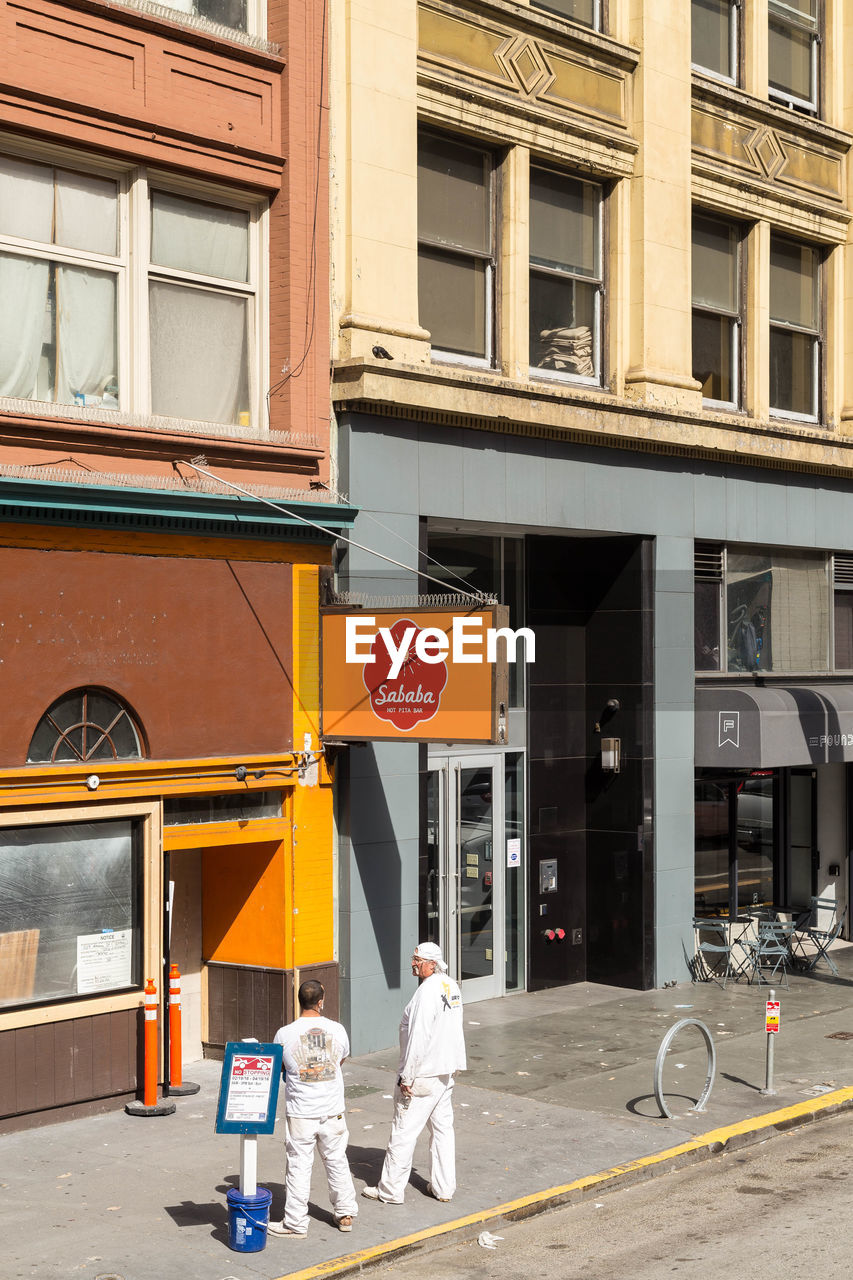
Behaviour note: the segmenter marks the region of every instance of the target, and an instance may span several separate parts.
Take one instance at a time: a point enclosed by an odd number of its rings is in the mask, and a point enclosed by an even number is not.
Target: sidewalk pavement
[[[315,1161],[311,1226],[306,1240],[270,1237],[263,1252],[248,1255],[229,1250],[225,1191],[239,1182],[239,1139],[213,1133],[221,1064],[208,1060],[187,1066],[184,1077],[202,1084],[199,1095],[177,1098],[174,1116],[136,1119],[120,1110],[0,1136],[0,1195],[5,1196],[4,1277],[46,1280],[259,1280],[341,1274],[404,1249],[496,1227],[500,1220],[637,1179],[812,1118],[853,1102],[853,945],[834,951],[842,976],[791,976],[789,992],[780,986],[781,1028],[775,1044],[775,1097],[764,1096],[766,987],[686,983],[667,990],[640,992],[584,984],[466,1006],[469,1071],[458,1078],[455,1094],[458,1191],[451,1205],[440,1204],[425,1194],[428,1171],[425,1135],[420,1141],[404,1206],[359,1200],[360,1215],[350,1236],[334,1229],[320,1160]],[[396,1054],[390,1050],[345,1063],[350,1135],[349,1155],[357,1189],[377,1181],[390,1125]],[[653,1070],[660,1042],[668,1028],[684,1017],[701,1019],[713,1034],[717,1057],[717,1079],[704,1114],[689,1111],[706,1082],[706,1050],[695,1027],[680,1031],[665,1062],[664,1088],[673,1119],[662,1119],[653,1094]],[[273,1217],[282,1217],[284,1145],[279,1132],[259,1139],[259,1183],[273,1191]]]

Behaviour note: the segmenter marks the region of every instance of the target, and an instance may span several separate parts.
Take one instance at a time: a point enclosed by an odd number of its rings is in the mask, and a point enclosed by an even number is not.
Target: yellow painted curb
[[[411,1247],[469,1227],[482,1226],[489,1222],[576,1192],[584,1192],[622,1177],[627,1173],[662,1164],[683,1154],[710,1147],[722,1148],[734,1137],[797,1122],[812,1117],[829,1108],[853,1102],[853,1087],[846,1087],[782,1109],[709,1131],[681,1144],[560,1186],[554,1187],[390,1241],[341,1256],[299,1271],[285,1273],[276,1280],[316,1280],[360,1267]]]

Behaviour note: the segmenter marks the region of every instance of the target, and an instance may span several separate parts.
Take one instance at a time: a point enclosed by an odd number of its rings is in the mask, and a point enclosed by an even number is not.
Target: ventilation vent
[[[696,542],[694,553],[694,575],[696,580],[710,582],[722,582],[723,572],[723,548],[717,544]]]
[[[853,556],[834,555],[834,585],[837,587],[853,587]]]

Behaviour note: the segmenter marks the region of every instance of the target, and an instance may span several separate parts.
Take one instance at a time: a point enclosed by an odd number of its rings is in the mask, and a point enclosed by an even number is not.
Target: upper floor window
[[[451,358],[492,365],[494,358],[495,243],[492,180],[492,157],[487,151],[434,134],[420,133],[418,151],[418,266],[419,316],[421,325],[430,332],[433,350]]]
[[[601,225],[602,194],[601,187],[541,168],[532,168],[530,182],[530,274],[529,289],[530,367],[599,383],[601,374],[600,349],[602,280]]]
[[[128,708],[113,695],[98,689],[78,689],[64,695],[51,705],[37,726],[28,751],[27,763],[74,764],[95,761],[138,759],[143,756],[141,735]]]
[[[814,113],[817,109],[819,27],[818,0],[768,0],[768,67],[770,96],[802,110]]]
[[[702,384],[703,399],[712,405],[736,407],[740,403],[739,376],[741,340],[741,296],[740,233],[734,225],[696,214],[693,221],[692,246],[692,356],[693,377]]]
[[[259,419],[256,409],[260,379],[258,238],[260,213],[256,205],[193,190],[177,190],[143,172],[95,172],[8,155],[0,157],[0,300],[15,299],[15,306],[0,305],[0,396],[64,405],[139,412],[247,427]]]
[[[784,672],[789,673],[820,673],[829,669],[830,615],[830,591],[827,554],[769,547],[722,547],[697,542],[695,553],[695,665],[697,670],[720,670],[736,673]]]
[[[735,83],[738,77],[738,14],[739,8],[737,0],[691,0],[691,59],[694,66],[715,76]]]
[[[773,414],[817,421],[819,413],[820,352],[821,346],[820,319],[820,255],[816,248],[773,235],[770,252],[770,407]]]
[[[599,30],[601,25],[601,0],[532,0],[533,7],[543,9],[558,14],[578,23]]]

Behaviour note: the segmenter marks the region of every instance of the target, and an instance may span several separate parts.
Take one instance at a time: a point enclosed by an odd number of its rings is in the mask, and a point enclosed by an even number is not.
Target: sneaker
[[[427,1193],[441,1203],[449,1203],[451,1198],[449,1197],[445,1198],[437,1195],[431,1183],[428,1183],[427,1188]]]
[[[352,1231],[353,1225],[353,1220],[351,1215],[345,1215],[336,1220],[336,1225],[339,1230],[343,1232],[348,1232]]]
[[[267,1229],[269,1234],[282,1237],[297,1237],[304,1238],[308,1232],[299,1232],[287,1227],[283,1220],[281,1221],[269,1221]]]

